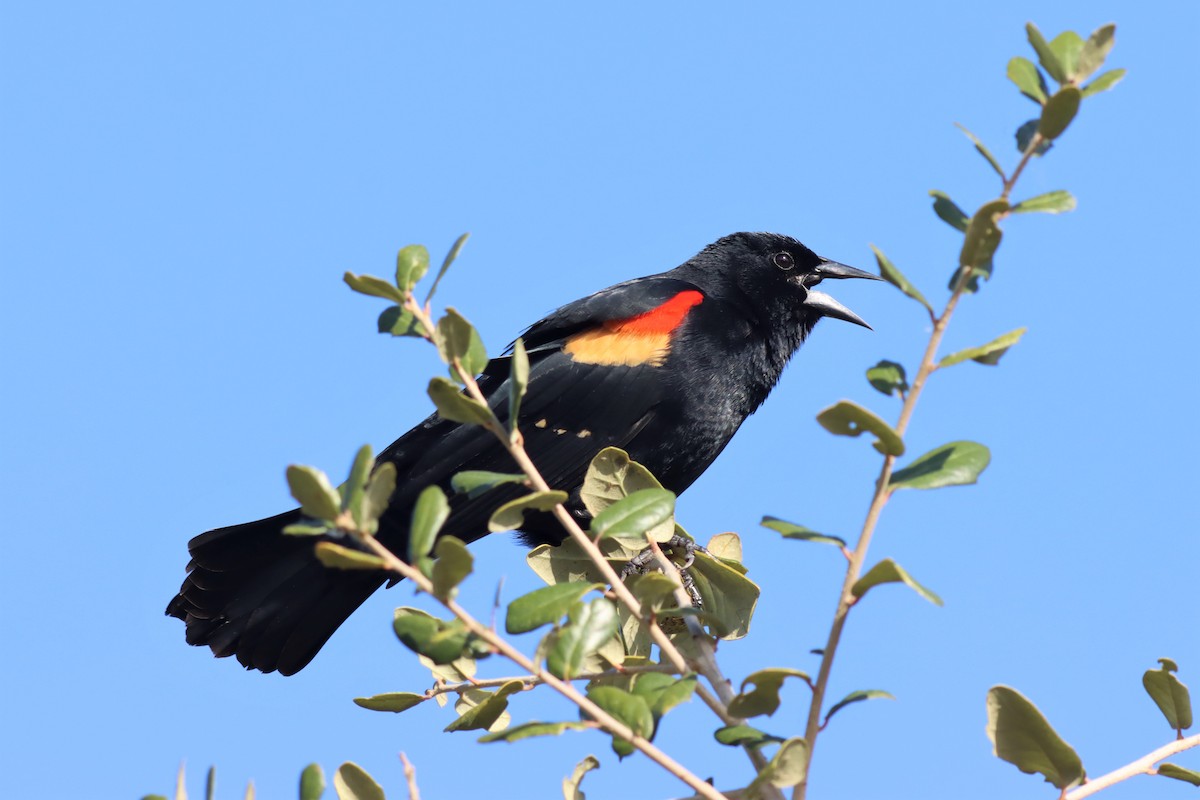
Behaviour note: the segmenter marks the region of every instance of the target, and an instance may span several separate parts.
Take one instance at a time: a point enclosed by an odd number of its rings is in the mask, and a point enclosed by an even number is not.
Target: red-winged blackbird
[[[588,519],[577,494],[590,461],[603,447],[616,446],[650,469],[666,488],[678,493],[688,488],[715,459],[747,417],[762,404],[793,354],[822,316],[867,326],[857,315],[814,287],[826,278],[877,278],[869,273],[821,258],[796,240],[774,233],[737,233],[721,239],[672,271],[621,283],[560,308],[528,329],[523,338],[530,360],[529,388],[518,418],[528,451],[550,486],[572,492],[568,507],[582,522]],[[301,519],[298,509],[271,518],[210,531],[191,539],[189,574],[166,612],[185,621],[188,644],[209,646],[217,657],[233,655],[247,668],[290,675],[306,666],[342,622],[388,579],[385,574],[327,569],[314,558],[312,538],[285,536],[280,529]],[[378,459],[395,463],[399,478],[396,492],[380,521],[378,540],[403,557],[407,551],[407,528],[416,496],[431,483],[449,489],[450,478],[461,470],[515,471],[511,458],[492,434],[480,427],[440,420],[436,413],[385,449]],[[443,532],[470,542],[485,536],[491,511],[525,490],[511,485],[472,499],[455,494]],[[507,417],[509,357],[492,359],[478,381],[500,419]],[[566,534],[550,514],[528,514],[520,536],[527,543],[560,543]]]

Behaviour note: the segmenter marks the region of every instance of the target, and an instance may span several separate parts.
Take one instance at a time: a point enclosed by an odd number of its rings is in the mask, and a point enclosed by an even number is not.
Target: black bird
[[[578,491],[590,460],[605,446],[619,447],[652,471],[667,488],[678,494],[689,487],[722,451],[744,420],[762,404],[790,359],[822,316],[868,326],[851,311],[814,287],[826,278],[877,278],[869,273],[824,259],[793,238],[771,233],[738,233],[720,239],[672,271],[620,283],[558,309],[528,329],[523,338],[531,361],[528,393],[518,413],[526,448],[550,485],[571,492],[570,510],[586,523]],[[301,519],[298,509],[266,519],[209,531],[191,540],[187,578],[166,613],[185,621],[188,644],[209,646],[218,658],[233,655],[247,668],[290,675],[305,667],[345,619],[388,579],[386,574],[326,569],[314,558],[312,538],[285,536],[280,529]],[[461,470],[515,471],[510,456],[486,429],[440,420],[435,413],[381,452],[377,461],[396,464],[399,484],[377,532],[378,541],[404,557],[412,505],[422,489],[434,483],[448,490],[451,477]],[[456,494],[443,532],[470,542],[485,536],[491,511],[523,490],[512,486],[493,490],[473,500]],[[493,358],[478,381],[498,417],[507,417],[509,357]],[[549,514],[529,514],[520,536],[528,544],[561,542],[566,534]]]

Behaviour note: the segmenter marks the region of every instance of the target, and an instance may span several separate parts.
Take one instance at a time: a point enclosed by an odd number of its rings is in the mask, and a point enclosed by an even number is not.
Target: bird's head
[[[685,265],[700,285],[725,300],[741,306],[758,318],[775,326],[800,328],[802,339],[822,316],[839,319],[870,328],[864,320],[829,295],[814,288],[824,280],[854,278],[881,280],[877,275],[821,257],[797,240],[780,234],[743,232],[726,236],[710,245]]]

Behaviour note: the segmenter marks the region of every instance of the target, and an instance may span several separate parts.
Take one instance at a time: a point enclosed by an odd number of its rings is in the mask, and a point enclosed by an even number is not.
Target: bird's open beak
[[[810,288],[804,305],[818,312],[823,316],[842,320],[865,327],[870,330],[871,326],[849,309],[827,294]],[[825,278],[834,279],[859,278],[875,280],[883,280],[879,276],[838,262],[824,260],[811,274],[812,278],[808,285],[815,285]]]

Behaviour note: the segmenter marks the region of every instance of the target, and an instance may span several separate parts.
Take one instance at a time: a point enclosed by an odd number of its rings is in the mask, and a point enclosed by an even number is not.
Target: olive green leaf
[[[929,194],[934,197],[933,208],[937,216],[952,227],[963,232],[967,230],[969,218],[966,214],[946,193],[939,190],[930,190]]]
[[[991,260],[1001,241],[1002,233],[998,225],[998,217],[1009,210],[1009,204],[1007,200],[1000,198],[984,204],[972,217],[968,225],[959,259],[960,268],[968,268],[957,270],[952,280],[952,287],[966,275],[967,291],[977,291],[979,278],[990,279]]]
[[[648,740],[654,733],[654,719],[646,698],[631,693],[613,685],[593,685],[587,690],[587,695],[590,700],[610,715],[627,726],[636,735]],[[633,753],[635,749],[631,743],[614,735],[612,745],[614,752],[622,758]]]
[[[779,749],[768,764],[746,788],[744,796],[751,798],[759,797],[763,787],[768,784],[781,788],[786,788],[802,782],[806,775],[808,756],[808,744],[803,737],[794,737],[782,742]]]
[[[524,523],[524,513],[531,510],[542,511],[550,511],[557,505],[567,502],[568,496],[566,492],[557,490],[549,491],[535,491],[506,503],[494,511],[488,523],[489,532],[498,532],[518,529]]]
[[[1031,119],[1019,126],[1015,133],[1016,144],[1018,152],[1024,154],[1030,147],[1038,130],[1040,119]],[[1039,138],[1039,143],[1033,155],[1041,156],[1054,146],[1052,142]]]
[[[521,401],[526,393],[530,367],[527,353],[522,339],[518,338],[514,344],[510,362],[509,393],[509,427],[511,432],[515,432],[517,428]]]
[[[397,474],[395,463],[385,462],[376,467],[368,482],[361,507],[361,524],[368,532],[373,534],[377,530],[379,518],[388,506],[396,487]]]
[[[424,694],[405,692],[390,692],[367,697],[354,698],[354,703],[359,706],[371,710],[392,712],[399,713],[409,709],[428,699]]]
[[[374,276],[366,275],[356,275],[348,271],[343,274],[343,281],[354,291],[365,295],[378,297],[390,300],[400,304],[405,303],[405,295],[400,289],[384,280]]]
[[[472,572],[473,559],[465,544],[458,538],[451,536],[438,537],[434,550],[437,559],[433,564],[431,576],[433,595],[444,602],[451,599],[457,594],[457,586]]]
[[[557,722],[539,722],[533,721],[483,735],[477,740],[482,743],[503,742],[513,742],[532,737],[552,735],[559,735],[568,730],[588,730],[595,726],[582,722],[575,721]]]
[[[888,396],[895,395],[903,395],[909,389],[904,368],[901,364],[888,360],[882,360],[866,371],[866,377],[871,386],[881,393]]]
[[[334,786],[339,800],[386,800],[383,789],[363,768],[352,762],[346,762],[339,767],[334,776]]]
[[[1022,57],[1014,57],[1009,62],[1007,68],[1007,76],[1018,88],[1022,94],[1040,105],[1046,102],[1048,92],[1044,78],[1036,66],[1030,61]]]
[[[460,387],[448,379],[440,376],[431,379],[427,391],[439,414],[444,419],[456,422],[483,425],[491,424],[493,417],[491,410],[486,406],[461,392]]]
[[[326,541],[320,541],[314,547],[316,557],[325,567],[349,570],[379,570],[388,568],[387,562],[378,556]]]
[[[563,779],[562,787],[564,800],[586,800],[585,796],[580,787],[582,780],[587,772],[599,768],[600,763],[594,755],[588,755],[575,767],[572,776]]]
[[[472,696],[465,711],[456,719],[444,728],[445,732],[472,730],[490,730],[499,723],[508,705],[508,697],[522,690],[526,684],[520,680],[513,680],[505,683],[494,692],[488,692],[480,690],[470,690],[463,695],[471,694]]]
[[[597,583],[578,582],[558,584],[544,587],[533,591],[514,599],[508,606],[505,625],[506,632],[510,634],[518,634],[534,630],[539,627],[557,622],[589,591],[603,588],[603,584]]]
[[[440,620],[419,609],[402,607],[395,610],[393,625],[396,635],[405,646],[439,665],[445,665],[460,659],[467,650],[470,634],[463,623],[458,619]]]
[[[590,530],[594,537],[600,538],[612,536],[640,536],[673,517],[676,495],[664,489],[649,488],[635,491],[604,509],[593,519]]]
[[[477,330],[454,308],[448,307],[444,316],[437,322],[435,340],[442,360],[451,366],[456,359],[467,374],[474,376],[480,373],[486,367],[488,360],[484,346]],[[451,375],[457,382],[460,378],[452,368]]]
[[[725,726],[715,731],[714,737],[718,743],[729,746],[742,746],[757,747],[767,744],[784,741],[781,737],[773,736],[751,726],[743,724]]]
[[[1026,333],[1027,329],[1023,327],[1006,333],[984,345],[959,351],[944,357],[937,365],[938,369],[955,365],[968,360],[972,360],[985,365],[997,365],[1000,359]]]
[[[1054,213],[1070,212],[1076,208],[1076,200],[1072,194],[1065,190],[1057,190],[1029,198],[1011,207],[1011,213],[1027,213],[1031,212]]]
[[[299,794],[300,800],[319,800],[327,787],[323,770],[317,763],[310,763],[301,773]]]
[[[840,547],[846,547],[846,541],[839,537],[815,532],[805,527],[770,516],[764,516],[760,523],[764,527],[777,531],[786,538],[796,540],[830,544]]]
[[[989,164],[999,176],[1003,180],[1007,180],[1006,174],[996,159],[989,150],[976,135],[964,126],[958,123],[954,123],[974,145],[976,150]]]
[[[418,497],[413,509],[409,533],[408,554],[408,563],[416,565],[419,560],[427,556],[433,548],[436,537],[449,515],[450,509],[445,495],[438,486],[429,486],[424,489]]]
[[[779,691],[785,679],[789,677],[798,678],[811,686],[811,678],[803,671],[787,668],[770,668],[757,671],[747,676],[742,682],[739,694],[729,702],[729,712],[733,717],[748,718],[761,715],[772,716],[780,705]],[[748,684],[753,685],[753,689],[748,692],[746,688]]]
[[[627,453],[617,448],[606,447],[595,456],[590,464],[581,489],[581,498],[588,512],[595,517],[612,504],[636,491],[649,488],[662,489],[663,487],[645,467],[631,460]]]
[[[943,602],[938,595],[920,584],[905,570],[891,559],[884,559],[878,563],[856,581],[851,590],[852,595],[857,599],[861,599],[874,586],[887,583],[903,583],[911,588],[924,598],[938,606],[942,606]]]
[[[836,435],[855,437],[859,436],[864,432],[869,432],[876,437],[873,447],[879,452],[886,455],[899,456],[905,452],[905,446],[900,436],[883,420],[868,410],[850,401],[843,400],[823,410],[817,415],[817,421],[828,431]]]
[[[736,639],[744,637],[749,631],[750,625],[761,590],[756,584],[745,576],[744,571],[706,553],[697,552],[689,573],[701,598],[705,622],[712,628],[715,635],[723,639]]]
[[[1062,88],[1049,99],[1043,109],[1037,131],[1047,140],[1053,141],[1063,133],[1077,114],[1082,98],[1081,90],[1073,86],[1067,86]]]
[[[888,258],[879,248],[871,245],[882,277],[887,281],[898,288],[905,294],[923,305],[932,313],[932,308],[924,296]]]
[[[424,326],[415,316],[412,312],[399,306],[394,305],[386,308],[381,312],[377,321],[377,328],[379,333],[387,333],[393,336],[426,337],[426,332]]]
[[[467,495],[468,499],[474,499],[497,486],[512,483],[525,483],[528,479],[524,474],[502,473],[477,470],[467,470],[455,474],[451,480],[452,489],[457,493]]]
[[[1057,55],[1047,42],[1036,25],[1031,22],[1025,26],[1029,42],[1037,54],[1041,64],[1048,74],[1061,84],[1067,82],[1069,76]]]
[[[1080,57],[1084,48],[1084,41],[1076,32],[1067,30],[1060,34],[1049,42],[1049,46],[1060,62],[1069,80],[1076,80],[1078,76],[1078,70]]]
[[[893,491],[901,489],[930,489],[952,486],[974,484],[990,462],[990,452],[983,444],[967,441],[957,441],[938,447],[919,457],[906,467],[893,472],[888,486]]]
[[[1159,670],[1147,670],[1143,676],[1143,686],[1159,708],[1171,727],[1180,734],[1192,726],[1193,718],[1189,691],[1186,685],[1179,681],[1173,673],[1179,669],[1172,659],[1159,659],[1161,666]]]
[[[1115,42],[1115,25],[1110,23],[1095,30],[1083,44],[1078,60],[1074,75],[1076,82],[1085,80],[1103,65]]]
[[[1109,90],[1122,80],[1126,73],[1126,69],[1114,69],[1106,72],[1100,75],[1081,90],[1082,97],[1086,98],[1105,91]]]
[[[339,494],[330,483],[324,472],[310,466],[290,465],[285,472],[291,495],[300,503],[302,512],[310,518],[322,520],[334,520],[339,516],[341,503]]]
[[[357,453],[351,468],[350,474],[347,480],[339,489],[342,511],[350,513],[357,524],[362,528],[362,507],[365,496],[366,484],[374,461],[372,448],[368,445],[364,445]]]
[[[1156,774],[1161,775],[1165,777],[1190,783],[1195,786],[1200,786],[1200,772],[1193,771],[1170,763],[1161,763],[1156,770]]]
[[[993,745],[995,755],[1028,774],[1042,774],[1045,780],[1061,790],[1067,790],[1083,783],[1086,774],[1078,754],[1057,734],[1037,708],[1028,699],[1011,687],[997,685],[988,691],[987,704],[988,717],[987,734]]]
[[[586,659],[597,651],[617,633],[618,623],[616,608],[610,600],[602,597],[585,604],[576,604],[569,611],[569,624],[557,631],[552,645],[546,656],[546,666],[551,673],[565,680],[570,680],[581,672]]]
[[[441,281],[458,256],[470,235],[469,233],[464,233],[458,237],[448,252],[438,273],[430,289],[425,301],[427,305],[432,299]]]
[[[430,261],[428,251],[424,245],[409,245],[400,249],[397,253],[395,283],[405,292],[409,292],[424,276],[428,270]]]
[[[895,700],[894,696],[888,692],[881,690],[861,690],[852,692],[833,705],[826,714],[823,725],[827,725],[834,714],[846,706],[854,703],[872,699],[890,699]]]

